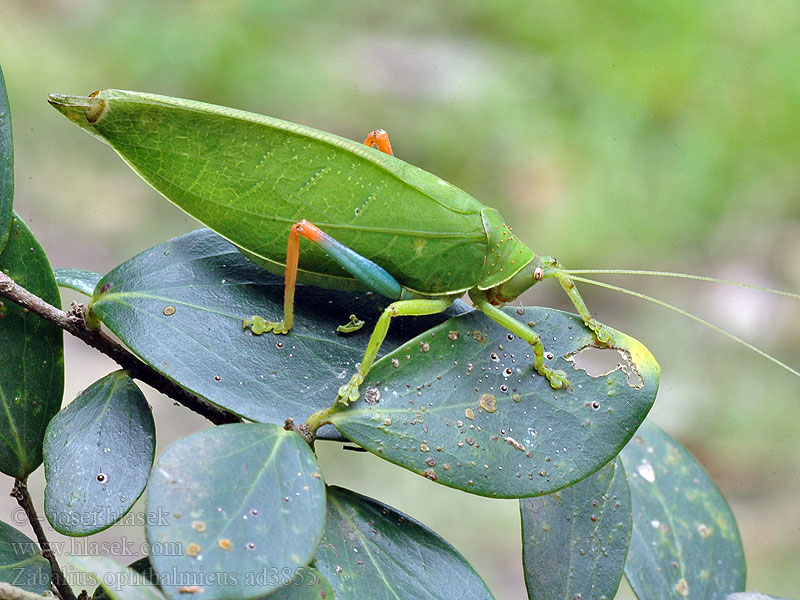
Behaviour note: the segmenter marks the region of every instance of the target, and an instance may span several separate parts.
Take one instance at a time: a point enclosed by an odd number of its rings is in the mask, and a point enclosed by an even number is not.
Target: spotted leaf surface
[[[47,429],[44,444],[45,475],[47,482],[45,490],[45,513],[52,526],[61,533],[73,536],[88,535],[103,530],[119,520],[127,513],[144,490],[153,461],[155,449],[155,426],[151,410],[142,392],[124,371],[117,371],[95,382],[52,419]]]
[[[44,558],[39,550],[38,544],[10,525],[0,521],[0,581],[15,586],[36,594],[40,594],[50,589],[51,573],[50,563]]]
[[[98,284],[90,309],[133,351],[156,370],[212,402],[250,420],[283,424],[288,416],[302,423],[313,412],[331,405],[338,389],[355,371],[355,365],[362,359],[373,325],[389,300],[366,293],[338,292],[307,286],[297,288],[295,326],[288,335],[254,334],[242,324],[254,314],[270,319],[282,319],[284,280],[253,265],[232,245],[209,230],[199,230],[152,248],[112,270]],[[383,349],[384,353],[465,308],[454,307],[446,314],[393,323]],[[347,324],[352,313],[367,323],[359,331],[341,336],[336,327]]]
[[[10,111],[3,73],[0,68],[0,254],[7,242],[11,223],[14,185],[13,170],[14,162]]]
[[[380,502],[339,487],[329,487],[325,534],[315,559],[315,566],[329,580],[337,598],[381,600],[414,600],[489,599],[493,597],[480,577],[457,551],[438,535],[417,521]]]
[[[64,287],[69,288],[91,297],[97,284],[103,275],[89,270],[74,268],[61,268],[53,270],[56,280],[59,287]]]
[[[618,350],[608,350],[618,362],[610,371],[591,377],[585,370],[573,368],[576,353],[593,345],[594,337],[577,316],[544,307],[508,308],[504,310],[525,323],[534,323],[549,353],[548,365],[567,371],[571,384],[568,389],[553,390],[548,381],[534,372],[531,346],[476,311],[451,319],[405,344],[378,362],[361,388],[363,396],[355,403],[332,414],[332,423],[348,438],[381,457],[448,486],[481,495],[500,497],[530,497],[552,492],[585,477],[613,459],[641,424],[655,399],[660,369],[648,350],[636,340],[612,330]]]
[[[87,556],[70,555],[69,560],[80,571],[91,574],[97,579],[99,586],[94,596],[108,598],[115,600],[164,600],[164,596],[157,586],[148,581],[142,574],[129,567],[124,567],[112,559],[106,556]]]
[[[316,458],[300,436],[277,425],[265,424],[231,424],[199,432],[172,444],[157,461],[148,486],[147,514],[164,516],[147,523],[147,540],[154,549],[150,558],[164,593],[170,598],[187,597],[181,589],[192,585],[192,599],[225,598],[231,600],[261,597],[291,582],[311,560],[322,536],[325,507],[325,491]],[[169,547],[180,551],[166,552]]]
[[[279,589],[274,593],[269,596],[272,600],[332,600],[334,597],[334,591],[327,579],[316,569],[312,567],[304,567],[293,581],[286,586]]]
[[[5,299],[0,299],[0,447],[0,471],[10,476],[23,479],[42,463],[42,444],[46,427],[51,418],[58,410],[62,400],[64,381],[62,330],[48,322]],[[0,257],[0,268],[20,285],[51,304],[60,306],[59,293],[45,253],[21,218],[15,214],[12,219],[9,240]]]
[[[614,597],[622,577],[631,530],[630,498],[622,462],[618,459],[583,480],[558,492],[537,498],[520,500],[523,546],[523,564],[528,595],[531,600],[561,600],[565,598],[579,598],[583,600],[600,600]]]
[[[744,589],[746,568],[737,525],[727,503],[702,467],[683,446],[652,424],[646,421],[622,453],[632,499],[633,531],[624,573],[639,598],[651,600],[688,598],[713,600]]]

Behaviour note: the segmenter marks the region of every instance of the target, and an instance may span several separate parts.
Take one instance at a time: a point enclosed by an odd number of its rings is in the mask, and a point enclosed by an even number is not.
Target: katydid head
[[[551,259],[547,257],[541,257],[537,255],[526,265],[510,278],[502,283],[487,290],[487,296],[490,302],[495,306],[504,304],[512,301],[543,278],[547,277],[548,269]]]

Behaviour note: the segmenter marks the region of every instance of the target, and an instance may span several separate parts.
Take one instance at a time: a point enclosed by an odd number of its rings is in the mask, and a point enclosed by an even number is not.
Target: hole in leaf
[[[644,381],[633,362],[628,351],[618,348],[602,348],[591,345],[582,348],[572,354],[565,356],[565,359],[571,361],[575,370],[584,370],[588,376],[594,378],[605,377],[618,370],[622,371],[627,377],[627,386],[639,389],[644,386]]]

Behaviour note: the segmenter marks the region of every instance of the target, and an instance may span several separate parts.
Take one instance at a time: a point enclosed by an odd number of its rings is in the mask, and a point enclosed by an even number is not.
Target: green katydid
[[[359,387],[368,373],[394,316],[415,316],[441,312],[466,291],[477,308],[529,344],[533,348],[534,368],[556,388],[570,385],[565,372],[547,366],[542,341],[531,328],[498,309],[542,279],[557,278],[600,346],[613,346],[613,336],[593,318],[566,271],[551,257],[539,256],[517,239],[498,213],[442,179],[393,157],[386,133],[378,130],[359,143],[311,128],[260,115],[198,102],[137,92],[103,90],[86,97],[51,95],[50,103],[79,126],[111,145],[140,176],[173,203],[238,246],[251,259],[275,273],[286,273],[284,316],[280,321],[260,321],[262,331],[287,334],[293,325],[293,301],[296,281],[336,289],[371,289],[393,300],[378,320],[356,373],[339,391],[338,400],[346,405],[359,397]],[[300,236],[314,243],[299,251]],[[768,357],[799,376],[797,371]],[[597,283],[577,276],[573,279]]]

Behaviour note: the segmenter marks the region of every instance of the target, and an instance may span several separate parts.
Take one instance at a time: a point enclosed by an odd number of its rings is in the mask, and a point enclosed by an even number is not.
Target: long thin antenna
[[[763,357],[769,360],[796,376],[800,378],[800,372],[799,372],[781,361],[735,335],[707,321],[680,308],[663,301],[638,292],[634,291],[614,285],[574,275],[577,271],[561,271],[568,274],[572,280],[577,281],[609,289],[636,297],[653,303],[678,313],[706,326],[715,331],[742,345]],[[605,273],[609,271],[601,271]]]
[[[618,274],[635,275],[656,276],[678,278],[733,285],[792,298],[796,299],[800,299],[800,294],[793,293],[736,281],[683,273],[643,270],[611,269],[561,269],[562,272],[569,275],[590,274]]]

